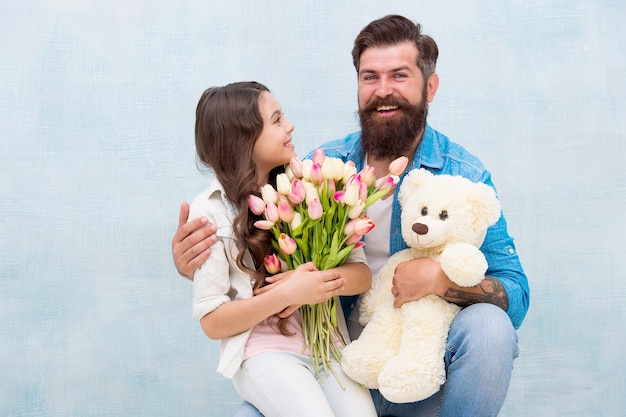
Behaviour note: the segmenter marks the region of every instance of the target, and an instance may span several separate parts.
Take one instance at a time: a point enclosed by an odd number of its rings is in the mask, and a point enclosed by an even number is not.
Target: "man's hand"
[[[439,263],[429,258],[420,258],[404,262],[397,265],[393,280],[392,293],[394,297],[394,307],[399,308],[406,302],[418,300],[429,294],[436,294],[448,301],[463,307],[478,303],[488,303],[496,305],[506,311],[508,306],[508,298],[502,283],[496,278],[488,276],[476,286],[468,287],[462,287],[451,281],[443,271]]]
[[[175,266],[180,275],[192,280],[195,270],[207,260],[210,254],[210,248],[217,242],[216,230],[216,226],[208,222],[207,218],[199,218],[186,222],[189,214],[189,203],[183,202],[180,209],[178,227],[176,232],[172,239],[172,252]]]
[[[429,258],[420,258],[400,263],[396,267],[393,279],[392,293],[395,297],[394,302],[394,307],[399,308],[406,302],[418,300],[427,295],[431,294],[435,294],[443,296],[442,288],[447,288],[453,284],[444,273],[439,263]]]

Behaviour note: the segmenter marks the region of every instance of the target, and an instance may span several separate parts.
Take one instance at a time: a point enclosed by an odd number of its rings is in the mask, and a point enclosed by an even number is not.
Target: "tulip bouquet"
[[[255,227],[272,232],[272,244],[276,253],[267,256],[264,261],[266,271],[271,274],[281,272],[283,263],[291,270],[306,262],[312,262],[318,270],[327,270],[343,264],[352,250],[363,245],[362,237],[374,228],[374,223],[364,214],[367,208],[388,193],[397,183],[408,162],[407,157],[400,157],[389,165],[389,174],[379,179],[375,177],[374,169],[368,166],[357,172],[354,162],[349,161],[345,163],[339,158],[326,157],[322,149],[316,149],[312,160],[294,158],[286,168],[286,172],[278,175],[276,181],[276,188],[267,183],[261,190],[261,197],[249,195],[249,206],[251,211],[263,218],[255,222]],[[304,337],[317,373],[319,364],[334,373],[333,368],[328,366],[333,356],[339,361],[341,354],[335,340],[343,341],[337,331],[336,300],[332,299],[315,305],[304,305],[300,307]]]

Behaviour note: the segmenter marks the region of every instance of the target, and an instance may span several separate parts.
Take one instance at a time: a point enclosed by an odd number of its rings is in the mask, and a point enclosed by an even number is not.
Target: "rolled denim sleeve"
[[[495,277],[501,282],[507,294],[508,300],[508,305],[507,312],[515,328],[519,328],[525,317],[529,307],[529,286],[515,247],[513,239],[508,233],[504,215],[502,215],[497,223],[489,229],[481,250],[485,256],[488,263],[488,269],[485,275]]]

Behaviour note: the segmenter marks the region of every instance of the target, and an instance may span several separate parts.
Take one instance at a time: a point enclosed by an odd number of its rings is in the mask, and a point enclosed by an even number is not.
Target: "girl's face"
[[[270,171],[277,167],[288,163],[292,158],[296,157],[294,146],[292,142],[292,134],[294,127],[288,120],[283,117],[282,109],[272,94],[268,92],[263,92],[260,97],[259,102],[259,108],[264,124],[262,132],[255,144],[253,150],[253,159],[257,166],[259,178],[258,179],[259,184],[263,184],[267,183]]]

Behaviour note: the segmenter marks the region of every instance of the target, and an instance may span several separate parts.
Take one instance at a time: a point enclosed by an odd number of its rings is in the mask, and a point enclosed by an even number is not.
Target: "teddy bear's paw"
[[[463,287],[472,286],[476,285],[482,281],[488,266],[486,259],[480,250],[476,247],[467,243],[454,243],[447,246],[441,255],[439,261],[442,268],[450,280]]]
[[[365,343],[362,343],[358,340],[345,347],[342,353],[341,365],[342,369],[346,375],[355,381],[371,389],[378,388],[378,375],[388,359],[380,355],[372,354],[371,350],[366,349],[367,347]]]
[[[420,401],[430,397],[437,392],[445,381],[445,369],[443,364],[434,366],[425,366],[424,364],[414,363],[414,361],[402,356],[398,356],[390,361],[381,371],[378,378],[379,389],[382,395],[388,400],[395,403],[406,403]]]

